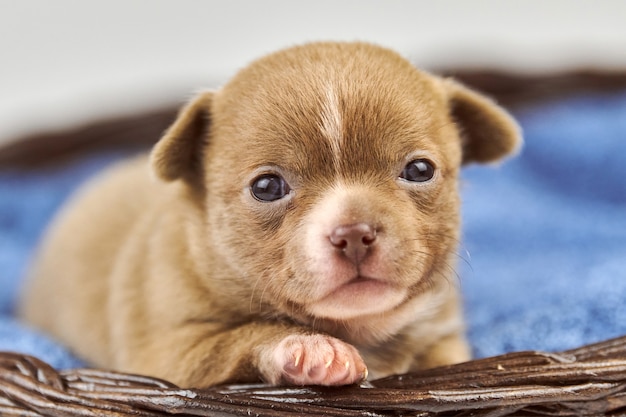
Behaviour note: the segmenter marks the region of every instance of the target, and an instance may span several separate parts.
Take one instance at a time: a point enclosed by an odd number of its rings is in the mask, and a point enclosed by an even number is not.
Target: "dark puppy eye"
[[[401,174],[400,173],[400,178],[404,179],[411,182],[426,182],[432,179],[435,173],[435,169],[433,165],[429,160],[425,159],[417,159],[408,163],[404,168]]]
[[[278,200],[286,196],[290,191],[289,186],[283,178],[278,175],[272,174],[265,174],[255,179],[251,186],[251,192],[256,199],[263,202],[270,202]]]

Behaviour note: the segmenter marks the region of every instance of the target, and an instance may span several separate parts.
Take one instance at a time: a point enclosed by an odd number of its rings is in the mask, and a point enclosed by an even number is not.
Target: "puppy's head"
[[[270,55],[245,68],[220,91],[201,94],[183,109],[179,117],[152,152],[153,167],[164,180],[183,179],[192,189],[201,190],[206,202],[206,238],[233,277],[224,287],[238,290],[255,301],[244,307],[261,305],[287,315],[343,321],[375,314],[387,314],[425,291],[436,280],[446,279],[453,271],[453,257],[459,234],[458,170],[463,163],[496,161],[515,150],[520,140],[517,125],[501,108],[482,96],[454,82],[420,72],[397,54],[372,45],[323,43],[293,48]]]

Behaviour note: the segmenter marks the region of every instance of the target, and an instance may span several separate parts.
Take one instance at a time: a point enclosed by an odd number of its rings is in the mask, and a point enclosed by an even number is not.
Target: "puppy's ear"
[[[443,80],[448,94],[451,115],[458,125],[463,143],[463,164],[474,162],[482,163],[493,162],[517,151],[521,145],[522,141],[520,128],[513,118],[502,108],[486,97],[450,79]]]
[[[201,183],[202,179],[202,161],[203,147],[205,146],[211,122],[211,108],[213,92],[203,92],[198,95],[182,108],[176,120],[168,129],[154,147],[150,156],[152,168],[157,176],[161,179],[167,181],[182,179],[193,185]]]

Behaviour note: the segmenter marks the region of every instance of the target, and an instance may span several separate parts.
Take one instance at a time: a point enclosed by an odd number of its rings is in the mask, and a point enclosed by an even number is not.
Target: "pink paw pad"
[[[367,369],[357,350],[352,346],[335,338],[324,335],[293,335],[283,339],[274,350],[273,358],[276,366],[282,371],[282,379],[289,383],[297,385],[346,385],[361,382],[367,377]]]

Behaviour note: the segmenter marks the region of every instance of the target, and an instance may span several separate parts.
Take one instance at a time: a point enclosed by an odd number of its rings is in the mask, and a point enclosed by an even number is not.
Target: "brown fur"
[[[489,100],[451,80],[445,80],[419,71],[392,51],[361,43],[317,43],[289,49],[262,58],[243,70],[219,91],[201,93],[187,105],[151,153],[150,163],[143,157],[118,165],[84,188],[53,224],[42,247],[22,303],[22,317],[50,333],[94,365],[162,377],[184,386],[263,380],[273,383],[336,385],[357,382],[368,374],[376,377],[468,359],[454,269],[459,231],[458,170],[463,163],[495,161],[514,151],[519,141],[518,127],[506,113]],[[328,235],[340,225],[367,224],[376,230],[376,239],[360,263],[348,262],[344,253],[328,243]],[[293,190],[285,198],[269,203],[256,200],[249,189],[255,177],[268,172],[281,174]],[[431,182],[415,184],[397,178],[408,161],[421,156],[430,159],[437,169]]]

